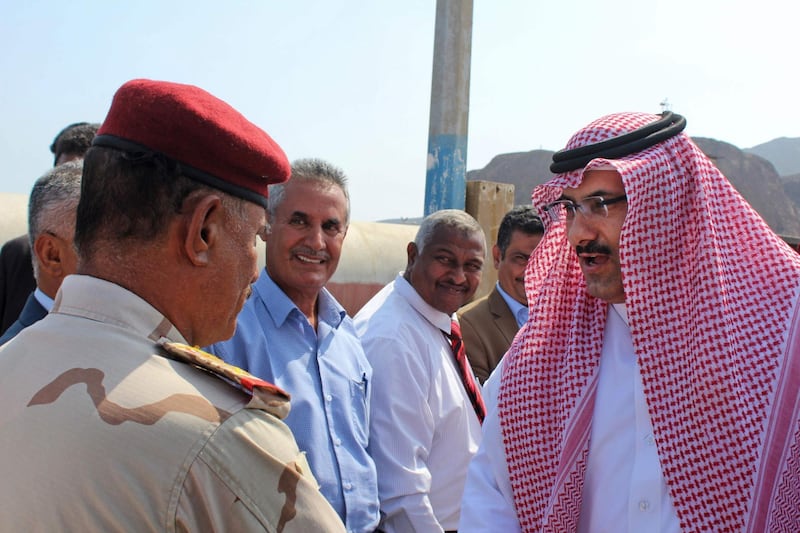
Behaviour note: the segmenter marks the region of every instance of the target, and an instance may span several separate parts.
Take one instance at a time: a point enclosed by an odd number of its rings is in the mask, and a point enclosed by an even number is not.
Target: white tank
[[[361,222],[351,221],[344,243],[340,261],[336,272],[327,285],[328,288],[347,311],[352,316],[376,293],[386,284],[392,281],[400,271],[405,269],[407,258],[406,248],[408,243],[414,240],[419,225],[397,224],[374,222]]]
[[[351,221],[343,247],[341,258],[336,272],[328,284],[328,288],[352,316],[382,287],[393,279],[406,265],[406,247],[415,237],[419,225]],[[23,194],[0,193],[0,245],[27,232],[27,208],[28,196]],[[259,259],[259,270],[264,268],[264,253],[263,246]]]
[[[27,211],[28,195],[11,193],[4,193],[0,192],[0,245],[14,238],[27,233]]]

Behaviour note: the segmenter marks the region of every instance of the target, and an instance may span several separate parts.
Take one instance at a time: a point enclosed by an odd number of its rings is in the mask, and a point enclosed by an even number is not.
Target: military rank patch
[[[162,338],[157,342],[173,359],[196,366],[223,378],[237,385],[243,390],[252,394],[252,400],[248,407],[264,409],[283,418],[288,414],[290,395],[275,385],[256,377],[242,369],[227,363],[221,359],[194,346],[172,342]]]

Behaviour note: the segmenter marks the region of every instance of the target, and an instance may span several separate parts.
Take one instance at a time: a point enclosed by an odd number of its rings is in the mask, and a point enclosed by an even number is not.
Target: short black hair
[[[517,230],[530,235],[542,235],[544,232],[544,228],[541,218],[537,215],[534,207],[529,205],[522,205],[514,208],[505,214],[498,230],[497,241],[496,243],[501,252],[503,258],[511,240],[512,233]]]
[[[86,152],[83,164],[80,198],[77,208],[74,243],[79,256],[82,260],[89,260],[98,252],[100,244],[113,245],[134,242],[140,243],[155,240],[164,235],[171,220],[181,214],[186,199],[196,192],[220,195],[225,209],[237,220],[247,215],[245,208],[249,201],[210,187],[187,176],[184,172],[180,163],[160,153],[150,151],[130,152],[94,145]]]
[[[90,147],[93,140],[100,125],[96,123],[79,122],[68,125],[57,134],[50,147],[50,151],[54,154],[54,167],[60,156],[64,154],[76,155],[82,158]]]
[[[104,147],[94,146],[85,154],[80,200],[77,210],[75,237],[76,248],[83,259],[93,256],[97,245],[100,240],[120,241],[128,239],[143,241],[152,240],[163,232],[171,218],[180,212],[184,199],[192,192],[204,186],[183,175],[179,164],[161,154],[149,152],[131,153]]]

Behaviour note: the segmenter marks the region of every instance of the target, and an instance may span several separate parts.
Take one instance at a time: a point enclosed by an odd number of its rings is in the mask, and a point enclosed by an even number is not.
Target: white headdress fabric
[[[683,531],[798,531],[800,520],[798,428],[799,340],[794,330],[800,267],[800,256],[782,242],[684,132],[643,151],[616,160],[594,159],[583,169],[560,174],[532,192],[533,205],[541,206],[558,198],[565,187],[577,187],[585,170],[610,165],[621,174],[628,200],[628,210],[620,238],[620,258],[628,318],[663,472]],[[553,223],[542,213],[547,232],[532,256],[525,276],[530,312],[529,320],[507,354],[499,397],[500,418],[517,513],[524,531],[575,532],[578,518],[607,304],[588,295],[575,252],[568,243],[564,222]],[[566,147],[570,149],[616,137],[659,119],[658,115],[623,113],[601,117],[574,135]]]

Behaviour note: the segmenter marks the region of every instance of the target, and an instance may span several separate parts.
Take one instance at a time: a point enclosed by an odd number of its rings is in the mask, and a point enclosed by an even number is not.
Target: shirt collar
[[[272,279],[265,267],[252,289],[258,293],[266,311],[270,316],[277,327],[281,327],[294,310],[301,316],[306,317],[294,303]],[[318,319],[333,328],[339,328],[347,313],[324,286],[318,296]]]
[[[503,298],[515,318],[518,326],[521,327],[528,321],[529,311],[527,305],[522,304],[512,297],[503,289],[498,281],[496,285],[498,292]]]
[[[136,294],[114,283],[90,276],[73,274],[64,279],[56,296],[51,312],[83,317],[119,326],[156,341],[163,337],[173,342],[188,344],[187,340],[169,321],[166,317],[148,302]]]
[[[54,300],[45,294],[41,289],[37,287],[34,291],[34,297],[37,301],[45,310],[49,312],[53,308]]]
[[[451,333],[451,323],[455,318],[455,313],[451,316],[444,313],[432,307],[421,297],[410,283],[403,277],[402,271],[396,278],[394,283],[396,292],[401,296],[419,313],[430,323],[437,328],[449,334]]]
[[[627,313],[626,304],[622,303],[621,304],[612,304],[613,309],[616,311],[625,323],[628,326],[628,318]]]

